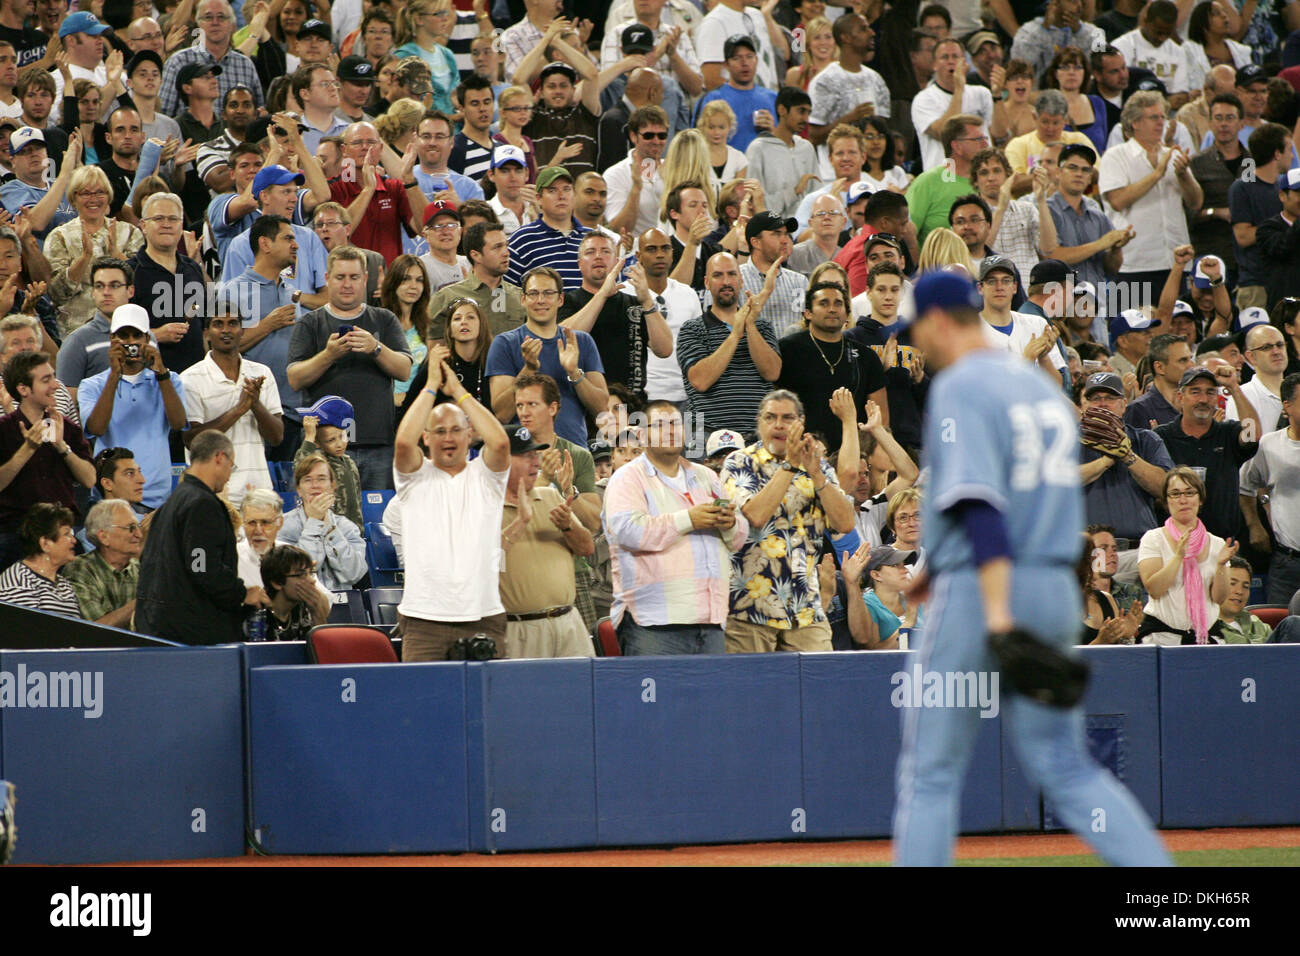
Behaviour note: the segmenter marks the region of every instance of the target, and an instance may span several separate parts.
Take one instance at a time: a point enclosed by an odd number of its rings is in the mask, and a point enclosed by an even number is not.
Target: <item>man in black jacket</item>
[[[1256,243],[1260,250],[1267,274],[1268,301],[1271,307],[1283,298],[1300,294],[1300,275],[1294,267],[1300,247],[1300,197],[1300,168],[1278,175],[1278,195],[1282,205],[1282,211],[1260,223],[1256,235]]]
[[[228,481],[234,466],[234,446],[226,434],[210,429],[196,437],[190,447],[192,465],[165,503],[155,512],[141,560],[135,619],[136,631],[185,644],[210,645],[239,641],[245,605],[269,606],[269,599],[261,587],[246,588],[238,575],[236,543],[229,511],[217,496]]]

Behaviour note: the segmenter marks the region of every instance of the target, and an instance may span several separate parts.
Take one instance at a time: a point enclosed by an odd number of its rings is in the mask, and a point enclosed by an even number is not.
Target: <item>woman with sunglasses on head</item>
[[[380,290],[380,306],[390,311],[398,318],[411,351],[413,361],[412,372],[405,381],[395,383],[394,392],[395,405],[401,406],[405,403],[408,391],[416,377],[418,365],[424,361],[428,350],[425,341],[428,331],[428,306],[431,294],[428,276],[424,266],[416,256],[405,254],[395,259],[387,270]]]
[[[1149,597],[1136,638],[1139,643],[1165,645],[1221,643],[1218,605],[1228,596],[1228,563],[1237,551],[1237,544],[1209,533],[1198,516],[1206,497],[1205,484],[1193,469],[1182,466],[1171,469],[1165,477],[1161,501],[1170,516],[1163,525],[1145,533],[1138,549],[1138,572]]]
[[[440,339],[428,339],[426,359],[420,364],[410,384],[406,399],[398,413],[399,420],[415,401],[427,383],[429,360],[444,358],[460,383],[475,400],[484,405],[490,397],[488,382],[484,370],[489,348],[493,337],[485,315],[473,299],[464,297],[453,300],[443,311],[445,333]],[[439,391],[435,404],[454,401],[445,389]]]

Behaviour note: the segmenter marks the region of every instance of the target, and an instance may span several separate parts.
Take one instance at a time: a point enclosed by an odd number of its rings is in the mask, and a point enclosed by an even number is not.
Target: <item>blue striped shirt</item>
[[[522,287],[522,276],[534,267],[545,266],[555,270],[563,277],[565,291],[579,289],[583,283],[578,263],[578,247],[582,239],[590,230],[573,218],[571,230],[567,235],[548,225],[540,218],[517,229],[508,240],[510,262],[505,278],[507,282]]]

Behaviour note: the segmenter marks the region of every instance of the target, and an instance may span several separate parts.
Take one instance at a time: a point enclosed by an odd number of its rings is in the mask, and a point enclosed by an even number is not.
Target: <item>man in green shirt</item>
[[[458,298],[467,297],[475,301],[486,317],[493,337],[524,325],[526,317],[519,288],[504,279],[509,263],[509,252],[504,227],[501,223],[484,223],[473,224],[465,233],[463,240],[466,255],[471,264],[471,272],[465,279],[442,288],[433,295],[429,307],[430,321],[428,339],[441,340],[445,331],[447,307]]]
[[[106,626],[130,629],[135,607],[135,596],[139,573],[139,557],[142,551],[144,539],[136,514],[125,499],[106,499],[96,504],[88,513],[85,524],[87,538],[97,549],[73,560],[63,571],[76,593],[84,618]]]
[[[970,163],[975,154],[988,146],[988,139],[983,130],[983,122],[980,117],[969,114],[958,114],[945,122],[941,130],[940,139],[946,159],[944,165],[932,168],[917,176],[907,191],[910,216],[917,227],[919,243],[923,244],[929,232],[938,227],[948,227],[948,217],[953,200],[974,191],[970,178]]]
[[[1225,644],[1258,644],[1267,642],[1271,633],[1270,627],[1258,618],[1244,609],[1249,599],[1252,571],[1247,559],[1233,556],[1228,565],[1228,595],[1220,605],[1219,616],[1222,623],[1221,634]]]

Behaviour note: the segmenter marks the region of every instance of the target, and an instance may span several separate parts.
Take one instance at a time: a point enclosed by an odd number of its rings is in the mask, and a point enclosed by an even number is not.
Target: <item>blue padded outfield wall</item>
[[[496,851],[593,846],[888,836],[902,713],[890,697],[914,658],[902,652],[335,666],[310,665],[302,643],[210,648],[0,652],[0,674],[101,673],[100,716],[86,717],[87,707],[0,707],[0,775],[18,785],[19,862],[75,862],[231,856],[243,853],[245,827],[266,852],[328,854]],[[1085,648],[1094,676],[1085,701],[1087,743],[1095,755],[1130,787],[1153,818],[1168,828],[1300,823],[1300,647]],[[1057,821],[1020,766],[1000,715],[982,719],[963,794],[963,832],[1052,829]]]

